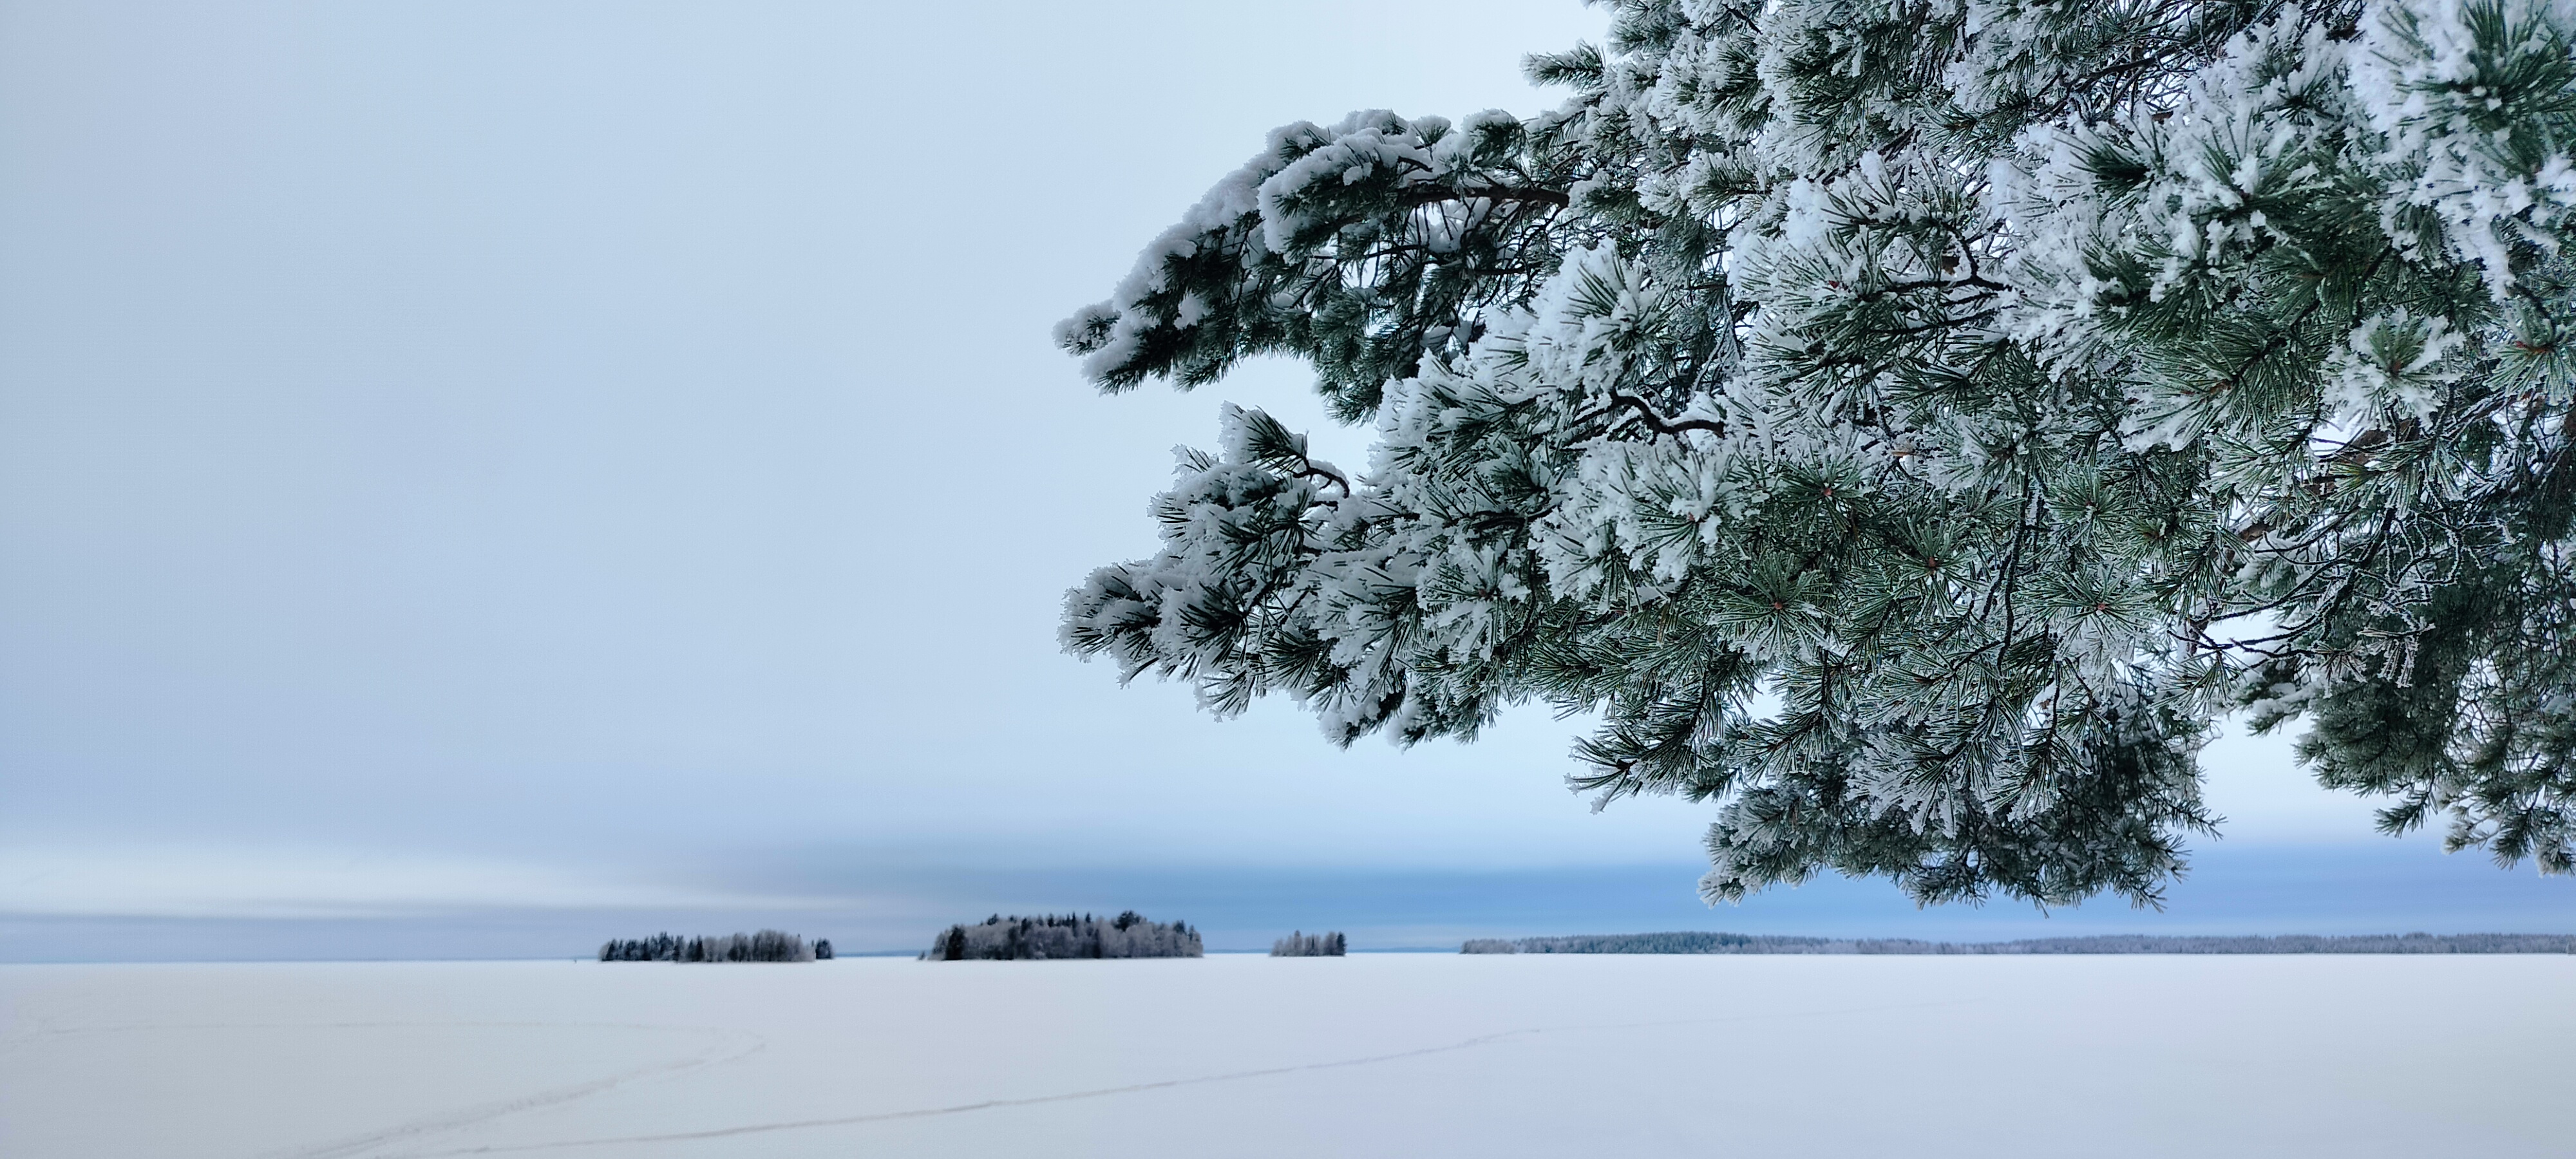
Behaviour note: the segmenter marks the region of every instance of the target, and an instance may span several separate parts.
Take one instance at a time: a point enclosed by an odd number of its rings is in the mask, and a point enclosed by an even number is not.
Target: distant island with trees
[[[1130,910],[1108,919],[1072,914],[1031,917],[993,915],[981,923],[955,925],[938,935],[923,961],[1137,958],[1196,958],[1205,956],[1200,933],[1177,920],[1167,924],[1153,922]]]
[[[2030,939],[1982,943],[1931,942],[1912,939],[1851,939],[1710,932],[1655,933],[1467,940],[1460,949],[1465,954],[1788,954],[1895,955],[2178,954],[2477,954],[2576,953],[2576,935],[2505,934],[2312,936],[2169,936],[2117,935]]]
[[[599,961],[732,962],[806,962],[831,959],[834,953],[828,939],[819,939],[809,945],[801,936],[774,930],[762,930],[755,933],[680,938],[665,932],[643,939],[610,940],[599,949]]]
[[[1274,942],[1269,955],[1275,957],[1311,956],[1346,956],[1346,940],[1341,932],[1331,932],[1314,935],[1304,935],[1301,930]]]

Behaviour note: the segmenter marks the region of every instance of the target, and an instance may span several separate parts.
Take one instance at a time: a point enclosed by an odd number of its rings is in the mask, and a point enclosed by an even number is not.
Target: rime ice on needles
[[[1248,354],[1304,357],[1336,414],[1378,433],[1364,472],[1324,463],[1268,415],[1228,408],[1216,452],[1183,451],[1154,557],[1100,569],[1067,597],[1065,646],[1194,685],[1219,714],[1279,692],[1315,710],[1332,739],[1471,737],[1505,704],[1536,700],[1600,717],[1573,781],[1606,801],[1647,791],[1715,802],[1705,893],[1721,900],[1827,869],[1892,877],[1920,901],[2011,895],[2057,905],[2106,890],[2151,905],[2207,814],[2195,758],[2218,712],[2307,723],[2300,751],[2327,783],[2390,796],[2389,830],[2447,818],[2451,844],[2567,872],[2576,830],[2576,575],[2569,558],[2576,483],[2567,328],[2576,322],[2576,5],[2564,0],[2024,5],[1975,0],[1621,0],[1608,44],[1530,59],[1530,74],[1575,94],[1552,113],[1408,119],[1380,111],[1284,129],[1150,248],[1112,295],[1058,333],[1102,389],[1211,382]]]

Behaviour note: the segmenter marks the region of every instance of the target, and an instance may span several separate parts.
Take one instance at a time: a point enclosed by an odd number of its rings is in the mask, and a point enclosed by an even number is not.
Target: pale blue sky
[[[1378,106],[1448,114],[1553,103],[1518,80],[1517,57],[1597,33],[1599,16],[1566,0],[1222,4],[0,4],[0,958],[79,941],[89,954],[359,954],[418,942],[530,953],[655,922],[799,921],[872,944],[913,944],[958,909],[1170,903],[1252,945],[1273,920],[1373,929],[1383,944],[1584,926],[2011,932],[2042,920],[2016,907],[1916,915],[1877,884],[1820,886],[1713,913],[1691,899],[1702,811],[1662,800],[1594,813],[1560,786],[1569,726],[1529,711],[1474,747],[1332,749],[1286,705],[1210,723],[1176,686],[1126,689],[1054,648],[1059,596],[1090,567],[1148,547],[1144,509],[1178,443],[1207,443],[1226,399],[1323,425],[1295,367],[1265,364],[1202,392],[1095,397],[1046,340],[1053,320],[1103,295],[1140,246],[1280,123]],[[2212,756],[2230,860],[2164,922],[2219,926],[2576,928],[2576,889],[2370,836],[2366,805],[2309,787],[2275,741],[2226,744]],[[1356,432],[1319,431],[1329,457],[1362,461]]]

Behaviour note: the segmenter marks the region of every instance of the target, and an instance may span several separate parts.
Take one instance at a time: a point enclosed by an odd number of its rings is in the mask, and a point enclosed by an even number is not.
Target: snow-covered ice
[[[2576,1151],[2565,1099],[2576,1070],[2576,957],[1722,957],[1370,955],[1332,958],[929,963],[892,959],[725,966],[569,962],[0,966],[0,1154],[15,1159],[303,1159],[506,1154],[582,1156],[1173,1155],[2424,1156],[2564,1156]]]

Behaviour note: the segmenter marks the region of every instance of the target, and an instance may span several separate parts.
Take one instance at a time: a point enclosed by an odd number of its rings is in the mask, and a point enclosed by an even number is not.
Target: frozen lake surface
[[[0,1154],[15,1159],[303,1159],[475,1155],[705,1157],[935,1155],[1514,1156],[2565,1156],[2576,1153],[2569,1092],[2576,1073],[2576,957],[1722,957],[1367,955],[1349,958],[927,963],[886,958],[757,967],[551,962],[0,966]]]

